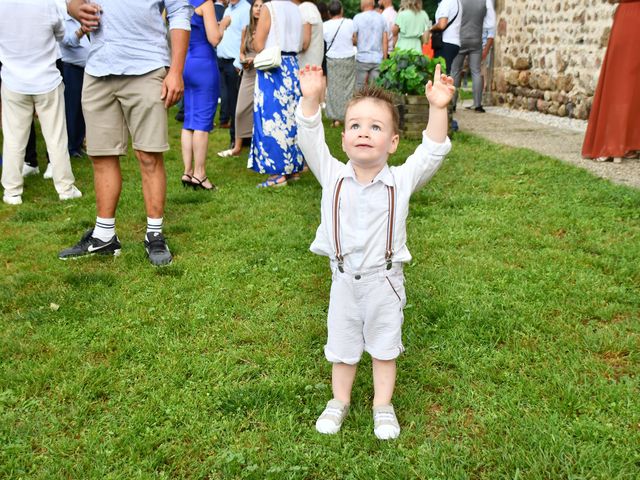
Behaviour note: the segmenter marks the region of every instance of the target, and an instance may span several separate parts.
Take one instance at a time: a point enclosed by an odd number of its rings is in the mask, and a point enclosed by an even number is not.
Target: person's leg
[[[62,200],[81,197],[81,195],[74,185],[75,180],[71,166],[68,149],[64,99],[64,85],[60,84],[57,89],[46,94],[35,96],[35,108],[39,118],[49,157],[52,168],[52,176],[54,185]]]
[[[226,98],[227,98],[226,107],[229,114],[230,136],[230,143],[233,144],[235,140],[235,113],[237,102],[240,78],[233,64],[233,60],[219,59],[223,68],[225,80]]]
[[[93,166],[95,195],[96,197],[96,208],[97,216],[103,218],[115,218],[116,210],[122,187],[122,178],[118,156],[90,156]]]
[[[194,131],[192,130],[182,129],[181,134],[181,148],[184,167],[182,178],[182,182],[184,186],[191,184],[191,179],[193,175],[193,141]]]
[[[365,84],[367,77],[368,70],[367,69],[366,64],[356,61],[356,74],[355,87],[355,91],[359,91]]]
[[[353,365],[342,363],[332,363],[332,386],[333,398],[339,400],[345,404],[350,405],[351,393],[357,370],[357,364]]]
[[[65,101],[65,109],[67,121],[68,145],[70,155],[75,156],[82,156],[83,152],[83,143],[85,135],[85,124],[82,112],[81,97],[84,72],[83,68],[75,65],[63,63],[65,89],[64,93]]]
[[[142,181],[142,186],[146,212],[148,217],[153,218],[162,218],[164,213],[164,209],[166,194],[166,177],[163,159],[163,154],[160,152],[147,152],[135,150],[135,154],[140,166]]]
[[[207,178],[206,169],[206,159],[208,151],[209,136],[209,132],[195,130],[193,136],[194,172],[194,183],[206,190],[210,190],[215,188],[212,182]]]
[[[36,174],[39,172],[38,169],[37,151],[36,136],[35,119],[31,123],[28,140],[24,157],[24,163],[33,169],[37,169],[32,173]]]
[[[229,123],[230,119],[230,115],[228,111],[227,104],[227,88],[225,79],[223,71],[223,67],[220,62],[221,58],[218,58],[219,83],[220,93],[220,103],[219,124],[221,125]]]
[[[166,176],[164,167],[163,156],[162,152],[147,152],[134,150],[140,166],[145,207],[147,214],[147,226],[144,243],[149,260],[155,266],[162,266],[169,265],[172,261],[172,255],[162,234],[164,210],[166,195]]]
[[[373,379],[374,387],[374,395],[373,406],[391,405],[391,400],[394,392],[396,375],[396,360],[381,360],[372,358]]]
[[[8,90],[3,84],[1,88],[3,139],[3,161],[1,182],[4,189],[4,201],[10,203],[20,204],[23,191],[23,183],[22,170],[26,147],[33,118],[33,101],[31,96],[19,94]]]
[[[372,64],[374,63],[370,64],[370,69],[369,69],[367,82],[372,85],[376,84],[375,83],[375,80],[378,78],[379,74],[379,64]]]
[[[451,68],[451,72],[449,75],[453,77],[454,81],[454,85],[456,89],[451,103],[453,111],[455,111],[457,103],[458,95],[458,89],[460,88],[461,80],[461,76],[465,55],[461,53],[456,56],[452,63]]]
[[[477,110],[482,107],[482,95],[483,87],[481,73],[482,50],[477,50],[469,53],[469,67],[471,72],[472,82],[472,87],[474,102],[474,106]]]

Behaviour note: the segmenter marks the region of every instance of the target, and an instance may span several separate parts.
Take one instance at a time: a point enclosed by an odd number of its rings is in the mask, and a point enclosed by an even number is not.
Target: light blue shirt
[[[65,34],[63,40],[59,42],[60,50],[63,62],[84,68],[90,51],[90,44],[87,34],[78,39],[76,33],[81,27],[81,23],[66,14],[65,17]]]
[[[357,33],[357,48],[356,61],[364,63],[381,63],[383,59],[383,40],[382,36],[385,31],[389,34],[388,30],[388,26],[382,15],[372,10],[356,14],[353,20],[353,25],[354,33]]]
[[[240,0],[235,4],[229,3],[223,15],[231,17],[231,23],[228,28],[224,31],[223,37],[217,47],[217,54],[218,58],[231,59],[235,60],[239,57],[240,51],[241,37],[243,28],[249,24],[251,11],[251,6],[247,0]]]
[[[96,77],[111,75],[140,75],[170,65],[169,51],[165,23],[161,13],[166,6],[169,29],[178,29],[190,31],[190,18],[194,11],[187,0],[99,0],[102,9],[99,28],[91,34],[91,47],[85,70],[90,75]]]

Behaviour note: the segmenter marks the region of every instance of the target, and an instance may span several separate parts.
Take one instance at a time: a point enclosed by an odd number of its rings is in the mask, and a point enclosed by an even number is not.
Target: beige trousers
[[[64,87],[62,82],[57,88],[46,94],[34,95],[21,94],[8,90],[3,83],[1,88],[3,143],[3,161],[1,182],[6,196],[23,195],[23,182],[22,171],[26,147],[35,110],[38,115],[52,168],[54,186],[59,194],[67,193],[74,184],[75,179],[72,170],[68,150],[68,140],[66,126],[64,95]]]

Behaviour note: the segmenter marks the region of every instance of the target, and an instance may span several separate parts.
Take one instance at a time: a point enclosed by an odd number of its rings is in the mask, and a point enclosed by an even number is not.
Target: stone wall
[[[493,104],[587,120],[597,82],[599,71],[605,52],[615,7],[600,0],[496,0],[497,25],[492,90]]]

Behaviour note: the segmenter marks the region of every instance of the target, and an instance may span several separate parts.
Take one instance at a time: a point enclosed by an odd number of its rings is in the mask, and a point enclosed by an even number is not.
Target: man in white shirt
[[[356,15],[353,20],[354,31],[353,38],[353,44],[357,46],[356,63],[356,91],[363,87],[367,83],[373,83],[379,75],[379,66],[383,59],[387,58],[388,50],[388,39],[389,33],[387,25],[383,18],[378,12],[374,10],[374,0],[361,0],[361,8],[362,12]]]
[[[56,66],[58,52],[57,41],[64,37],[64,13],[56,0],[0,0],[0,61],[2,65],[2,118],[4,139],[3,146],[4,161],[2,173],[3,197],[4,204],[18,205],[22,203],[23,184],[22,167],[34,111],[38,114],[53,170],[53,182],[61,201],[82,197],[81,193],[75,186],[68,150],[62,78]]]

